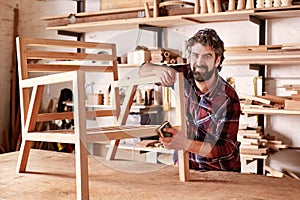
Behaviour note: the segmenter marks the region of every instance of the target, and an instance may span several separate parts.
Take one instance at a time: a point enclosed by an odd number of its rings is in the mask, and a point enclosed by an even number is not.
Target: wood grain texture
[[[289,177],[277,178],[253,174],[247,174],[228,172],[213,171],[201,173],[191,170],[191,182],[183,183],[178,180],[178,167],[159,164],[151,164],[133,160],[131,161],[120,159],[112,161],[107,161],[103,158],[89,156],[90,199],[118,199],[122,200],[133,199],[168,199],[172,200],[183,199],[190,199],[194,200],[205,199],[217,200],[222,199],[234,199],[236,198],[246,200],[257,199],[259,190],[259,199],[266,199],[281,200],[283,196],[286,199],[299,199],[299,195],[300,181]],[[62,200],[69,199],[76,199],[75,188],[75,177],[74,154],[39,150],[32,150],[27,173],[15,173],[16,162],[19,152],[14,152],[0,155],[0,175],[1,173],[0,195],[0,199],[19,200],[21,196],[24,199]],[[28,185],[30,185],[30,191],[28,191]]]

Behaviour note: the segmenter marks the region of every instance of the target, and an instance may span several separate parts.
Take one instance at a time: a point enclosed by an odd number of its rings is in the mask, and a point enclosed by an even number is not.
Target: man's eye
[[[203,56],[205,59],[210,59],[211,57],[211,55],[207,54]]]
[[[199,57],[199,55],[197,54],[193,54],[191,55],[195,58]]]

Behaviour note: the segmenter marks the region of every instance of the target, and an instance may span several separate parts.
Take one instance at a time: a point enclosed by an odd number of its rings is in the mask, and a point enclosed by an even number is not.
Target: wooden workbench
[[[90,179],[90,199],[195,199],[270,199],[274,200],[279,199],[300,199],[300,181],[286,177],[282,178],[269,177],[255,174],[245,174],[229,172],[191,172],[191,182],[180,182],[178,178],[178,170],[176,167],[157,164],[152,164],[134,161],[115,160],[113,161],[104,161],[102,158],[92,157],[89,159]],[[57,200],[62,199],[76,199],[75,190],[75,163],[73,154],[39,150],[32,150],[29,159],[28,172],[20,174],[16,173],[16,165],[18,152],[0,154],[0,199],[14,200],[15,199],[24,199],[28,200],[35,199],[53,199]]]

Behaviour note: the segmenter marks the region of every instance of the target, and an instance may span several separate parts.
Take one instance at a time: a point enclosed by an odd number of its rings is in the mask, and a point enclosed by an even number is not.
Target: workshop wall
[[[0,144],[4,144],[4,140],[8,139],[9,126],[10,122],[10,99],[12,68],[13,59],[12,57],[14,25],[14,10],[17,1],[12,1],[0,0],[0,47],[0,58],[1,62],[0,73],[0,90],[1,94],[0,103]]]

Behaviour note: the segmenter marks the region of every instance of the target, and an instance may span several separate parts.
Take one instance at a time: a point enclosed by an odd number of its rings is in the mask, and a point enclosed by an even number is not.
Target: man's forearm
[[[212,158],[211,151],[212,148],[210,144],[205,142],[201,142],[199,141],[193,140],[190,146],[187,150],[188,151],[207,158]]]
[[[175,78],[176,70],[171,68],[172,67],[163,67],[163,66],[151,63],[144,63],[139,69],[138,74],[140,77],[155,76],[159,77],[163,86],[170,86],[174,84]]]
[[[145,62],[147,63],[145,63],[141,66],[140,67],[138,71],[139,76],[142,77],[153,76],[157,76],[157,72],[161,67],[161,66],[153,64],[154,63]]]

